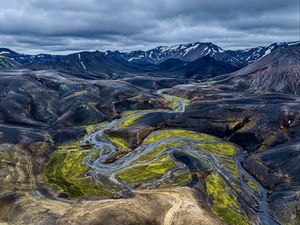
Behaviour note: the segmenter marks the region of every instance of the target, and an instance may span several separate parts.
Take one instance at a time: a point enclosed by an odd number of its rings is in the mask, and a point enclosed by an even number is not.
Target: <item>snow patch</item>
[[[137,60],[145,57],[142,55],[140,55],[136,57],[129,58],[128,61]]]
[[[0,52],[1,56],[3,54],[10,54],[10,52],[6,51],[2,51]]]
[[[82,62],[80,53],[78,53],[78,57],[82,66],[86,71],[87,69],[83,62]]]
[[[263,56],[261,58],[269,54],[270,52],[271,54],[271,49],[267,49],[267,50]]]
[[[221,48],[219,47],[218,47],[218,52],[221,53],[225,51]]]
[[[300,41],[295,41],[297,42],[292,42],[288,43],[288,46],[292,46],[295,45],[300,44]]]
[[[178,49],[182,46],[178,45],[173,45],[175,46],[172,46],[167,50],[172,51],[173,51]]]
[[[208,53],[204,53],[208,50],[208,47],[206,46],[201,54],[203,55]]]
[[[184,52],[184,56],[188,54],[189,52],[195,50],[197,47],[198,49],[199,44],[197,44],[195,45],[185,49]]]

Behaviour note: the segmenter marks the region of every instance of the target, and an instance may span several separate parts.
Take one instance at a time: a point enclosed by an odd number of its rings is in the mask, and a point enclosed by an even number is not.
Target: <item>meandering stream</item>
[[[111,163],[102,163],[118,151],[117,147],[109,141],[105,134],[105,131],[113,128],[123,121],[134,115],[144,114],[156,112],[160,112],[177,113],[184,112],[186,107],[187,103],[179,98],[164,94],[165,89],[163,89],[158,91],[158,93],[170,101],[176,102],[176,107],[172,110],[160,110],[138,111],[128,115],[123,115],[120,119],[116,119],[108,123],[104,128],[92,133],[82,141],[82,144],[92,144],[96,147],[94,151],[99,151],[99,156],[97,160],[92,160],[93,151],[87,156],[84,163],[99,173],[110,178],[111,181],[124,188],[124,184],[119,182],[115,177],[116,173],[124,168],[129,166],[136,160],[143,155],[144,155],[160,145],[172,141],[183,142],[187,144],[187,146],[192,146],[192,142],[183,138],[178,138],[176,137],[162,140],[145,146],[141,145],[136,149]],[[240,182],[242,191],[254,199],[257,203],[257,207],[252,207],[255,212],[256,220],[256,224],[266,225],[279,224],[271,216],[267,201],[267,192],[257,180],[244,169],[241,163],[244,157],[241,150],[240,153],[234,158],[239,172],[241,176],[239,182]],[[196,150],[191,147],[188,147],[190,152],[209,162],[212,168],[224,178],[228,183],[229,186],[233,177],[231,173],[224,169],[224,166],[214,155],[206,151]],[[256,193],[247,183],[242,177],[244,177],[254,183],[260,192]],[[173,149],[169,149],[168,154],[172,154]],[[181,162],[176,163],[180,166],[184,166]]]

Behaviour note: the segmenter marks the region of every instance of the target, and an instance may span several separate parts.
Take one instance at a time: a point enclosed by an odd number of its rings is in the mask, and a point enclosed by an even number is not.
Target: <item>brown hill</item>
[[[221,85],[230,85],[230,87],[237,91],[248,90],[246,91],[261,92],[277,92],[300,95],[300,44],[292,46],[285,48],[279,48],[265,56],[261,59],[256,62],[245,67],[235,72],[217,77],[218,78],[213,79],[214,82]]]

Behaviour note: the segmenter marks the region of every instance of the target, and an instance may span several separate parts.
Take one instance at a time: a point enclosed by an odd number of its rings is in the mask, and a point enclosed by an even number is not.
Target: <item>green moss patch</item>
[[[127,146],[129,146],[128,142],[124,137],[118,136],[106,135],[109,140],[117,147],[119,151],[128,151],[129,147]]]
[[[233,158],[223,157],[219,159],[224,165],[225,170],[226,170],[232,174],[237,180],[238,178],[239,180],[240,176],[235,160]]]
[[[230,225],[250,225],[249,221],[246,216],[243,215],[240,211],[240,209],[236,198],[230,191],[226,186],[226,185],[222,177],[216,173],[211,173],[206,179],[206,188],[209,195],[212,196],[213,200],[213,210],[219,217],[222,220]]]
[[[255,183],[251,180],[246,177],[243,177],[249,187],[257,193],[261,192],[259,190],[259,189]]]
[[[148,136],[144,141],[145,144],[147,144],[159,141],[163,139],[171,138],[173,137],[180,138],[189,139],[197,141],[210,141],[221,140],[211,135],[206,134],[202,133],[199,133],[188,130],[178,129],[165,129],[167,130],[162,130],[158,132],[155,132]]]
[[[168,171],[176,167],[176,163],[167,155],[162,155],[157,159],[146,165],[139,165],[133,166],[122,171],[117,174],[116,177],[121,180],[131,184],[135,184],[147,182],[152,181],[159,178]]]
[[[95,125],[94,124],[90,124],[86,126],[86,129],[87,133],[91,133],[95,128]]]
[[[168,143],[164,143],[157,146],[150,151],[146,154],[142,156],[137,160],[139,161],[145,161],[153,159],[156,155],[170,148],[175,147],[182,145],[182,143],[178,142],[166,142]]]
[[[128,127],[133,125],[137,123],[135,122],[145,114],[133,114],[135,115],[131,115],[126,118],[120,122],[117,126],[118,127]]]
[[[179,106],[179,103],[176,101],[171,101],[169,105],[170,108],[173,109],[174,109]]]
[[[44,173],[50,183],[54,184],[60,191],[68,194],[69,196],[74,197],[94,195],[106,196],[110,196],[112,192],[117,190],[117,187],[107,180],[108,181],[103,181],[101,185],[94,183],[90,177],[86,177],[86,173],[91,169],[83,164],[85,157],[89,154],[90,150],[88,150],[73,143],[74,144],[66,145],[62,146],[52,153],[50,159],[46,165],[45,164]]]
[[[238,148],[234,145],[229,143],[223,142],[221,143],[216,143],[200,144],[196,144],[196,146],[204,150],[214,154],[220,154],[228,156],[234,156],[237,154],[237,150]]]

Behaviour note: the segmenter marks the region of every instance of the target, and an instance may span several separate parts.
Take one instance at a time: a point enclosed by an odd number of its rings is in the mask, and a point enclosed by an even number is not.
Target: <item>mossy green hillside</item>
[[[216,173],[211,173],[206,179],[206,187],[208,195],[213,198],[213,210],[219,218],[225,222],[230,225],[250,225],[248,218],[240,212],[239,204],[236,197],[232,194],[230,190],[226,185],[222,177]]]
[[[209,152],[215,154],[219,154],[229,156],[235,156],[237,153],[238,148],[234,145],[226,142],[222,142],[220,143],[213,143],[203,144],[205,143],[196,144],[197,147],[201,148],[201,149]]]
[[[142,164],[133,166],[129,168],[127,168],[117,174],[116,177],[120,180],[124,181],[130,184],[136,184],[148,182],[158,179],[168,171],[175,168],[176,167],[176,163],[168,156],[170,155],[165,154],[148,164]]]
[[[91,133],[95,131],[104,129],[108,124],[108,122],[106,121],[104,122],[96,123],[92,123],[85,126],[85,127],[87,134]]]
[[[167,150],[168,149],[180,146],[183,143],[173,141],[172,143],[172,141],[170,142],[163,143],[157,146],[150,151],[144,155],[143,155],[137,160],[140,161],[146,161],[151,160],[157,155],[162,152]]]
[[[246,182],[250,188],[256,192],[257,193],[261,192],[259,190],[259,189],[255,183],[251,180],[246,177],[243,177]]]
[[[224,157],[219,157],[220,162],[224,165],[224,169],[229,172],[237,179],[241,178],[240,177],[240,175],[235,161],[234,158]]]
[[[91,133],[95,128],[95,125],[94,124],[90,124],[86,126],[86,129],[87,133]]]
[[[129,147],[129,143],[128,142],[124,137],[120,136],[106,135],[106,136],[108,139],[110,141],[117,147],[119,151],[128,151]]]
[[[171,101],[169,105],[170,108],[173,109],[174,109],[179,106],[179,103],[176,101]]]
[[[72,197],[86,196],[93,195],[110,196],[112,192],[117,190],[117,187],[108,181],[103,181],[102,185],[98,184],[95,184],[90,177],[87,177],[86,174],[89,170],[89,168],[83,164],[85,158],[90,152],[90,150],[85,149],[85,147],[78,146],[77,142],[69,145],[65,145],[60,147],[52,153],[50,159],[45,166],[44,173],[48,181],[53,184],[62,192],[66,193]]]
[[[135,114],[127,116],[125,119],[121,120],[121,122],[116,126],[119,127],[128,127],[133,125],[136,124],[137,120],[143,116],[144,114],[142,113],[140,114]]]
[[[187,104],[189,104],[191,101],[188,99],[175,96],[171,96],[173,97],[166,95],[165,94],[165,98],[168,103],[169,101],[169,107],[172,109],[174,109],[179,106],[179,101],[181,101]]]
[[[180,129],[166,129],[156,132],[154,132],[147,137],[144,141],[144,144],[147,144],[159,141],[164,139],[171,138],[177,138],[188,139],[196,141],[212,141],[221,140],[211,135],[206,134],[202,133],[198,133],[193,131]]]

